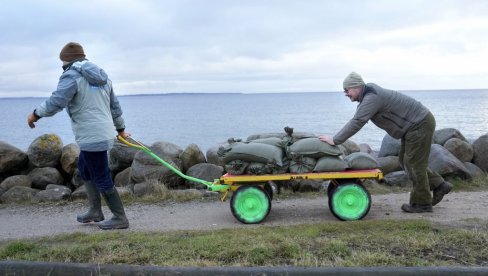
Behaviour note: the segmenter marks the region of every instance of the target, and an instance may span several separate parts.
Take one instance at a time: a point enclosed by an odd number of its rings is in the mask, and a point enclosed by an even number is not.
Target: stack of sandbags
[[[287,147],[287,155],[290,159],[290,172],[293,173],[326,172],[331,171],[343,171],[348,168],[347,163],[340,157],[342,153],[339,147],[331,145],[316,138],[306,138],[297,141]]]
[[[231,174],[239,175],[244,174],[267,174],[271,173],[275,174],[287,172],[287,163],[284,154],[283,148],[269,143],[273,141],[266,137],[266,143],[258,142],[242,143],[244,142],[237,142],[229,144],[229,146],[220,148],[218,154],[224,162],[226,171]]]

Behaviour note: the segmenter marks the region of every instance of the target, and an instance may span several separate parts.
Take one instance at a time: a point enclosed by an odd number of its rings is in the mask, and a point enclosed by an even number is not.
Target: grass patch
[[[4,260],[21,260],[55,262],[91,263],[172,266],[304,266],[308,267],[337,266],[488,266],[488,232],[476,228],[462,229],[447,229],[437,228],[423,220],[401,221],[366,221],[340,222],[280,227],[264,227],[237,229],[227,229],[215,231],[175,231],[166,233],[118,231],[89,234],[77,233],[33,240],[19,240],[0,244],[0,258]]]

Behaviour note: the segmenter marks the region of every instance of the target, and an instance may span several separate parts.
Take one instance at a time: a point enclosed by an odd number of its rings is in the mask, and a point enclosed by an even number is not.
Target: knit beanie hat
[[[77,59],[84,58],[85,58],[85,56],[83,48],[79,43],[73,42],[69,42],[69,43],[65,45],[62,49],[60,53],[60,58],[61,60],[66,62],[70,62]]]
[[[363,86],[365,84],[362,78],[359,74],[355,72],[352,72],[344,79],[343,84],[343,88],[345,89]]]

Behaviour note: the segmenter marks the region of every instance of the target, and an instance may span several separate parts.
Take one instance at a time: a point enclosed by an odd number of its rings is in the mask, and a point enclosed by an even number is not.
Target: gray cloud
[[[342,78],[352,70],[359,71],[370,79],[396,89],[477,88],[487,87],[478,76],[488,73],[480,61],[488,58],[487,41],[488,22],[485,15],[488,11],[488,3],[484,1],[381,1],[276,1],[200,1],[196,0],[176,1],[46,1],[21,0],[4,3],[0,12],[0,61],[0,97],[15,96],[47,96],[54,89],[61,70],[58,58],[59,50],[68,40],[82,43],[89,58],[105,68],[113,80],[119,94],[174,92],[267,92],[294,91],[339,91]]]

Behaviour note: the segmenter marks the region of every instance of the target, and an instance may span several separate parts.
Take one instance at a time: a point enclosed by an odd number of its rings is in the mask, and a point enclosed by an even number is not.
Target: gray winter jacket
[[[333,138],[335,144],[341,144],[357,132],[370,120],[377,126],[385,131],[394,138],[399,139],[405,135],[411,127],[415,125],[424,119],[430,111],[418,101],[408,96],[392,90],[385,89],[373,83],[367,83],[359,96],[359,104],[354,116]]]
[[[49,99],[44,102],[35,110],[35,114],[40,117],[45,117],[52,116],[65,108],[71,120],[72,129],[75,135],[75,139],[81,150],[86,151],[102,151],[107,150],[112,146],[115,135],[114,130],[124,130],[125,126],[120,105],[113,91],[112,84],[104,70],[88,60],[76,61],[64,71],[59,80],[57,90],[53,92]]]

